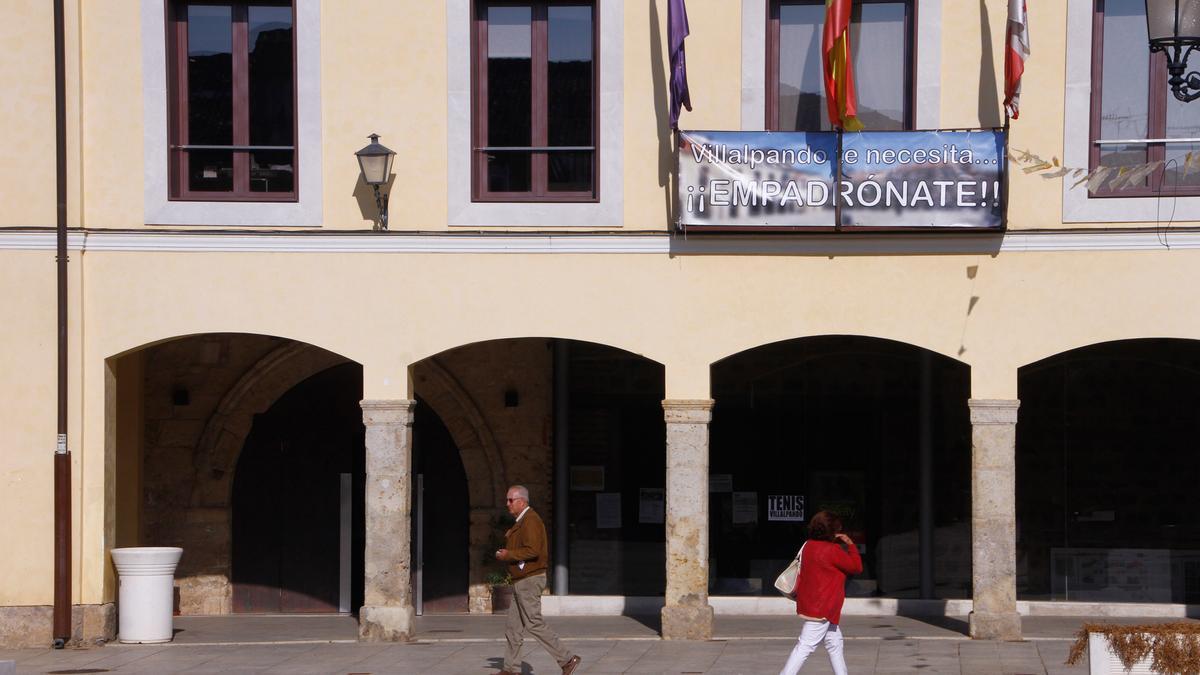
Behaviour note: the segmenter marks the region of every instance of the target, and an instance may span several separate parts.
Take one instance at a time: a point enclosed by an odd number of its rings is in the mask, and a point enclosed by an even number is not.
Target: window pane
[[[905,128],[905,111],[907,107],[906,68],[906,2],[883,2],[854,5],[851,26],[851,43],[858,117],[870,130],[900,130]],[[822,35],[826,10],[824,3],[780,5],[779,103],[779,130],[830,130],[825,102],[822,64]]]
[[[530,6],[501,6],[487,8],[488,43],[487,48],[487,115],[488,135],[486,145],[496,147],[527,147],[532,145],[531,85],[532,67],[532,12]],[[527,152],[500,152],[488,155],[487,182],[489,191],[530,191],[531,155]]]
[[[1144,0],[1106,0],[1104,4],[1101,91],[1101,105],[1099,138],[1111,140],[1148,138],[1148,111],[1150,62]],[[1104,166],[1124,166],[1148,162],[1146,145],[1133,145],[1105,145],[1100,147],[1100,163]]]
[[[593,46],[591,7],[568,6],[564,7],[550,7],[548,11],[548,121],[549,146],[587,146],[592,144]]]
[[[531,146],[531,78],[532,72],[531,7],[504,6],[488,8],[488,71],[487,76],[488,98],[488,146]]]
[[[250,6],[248,10],[249,126],[251,145],[293,145],[293,24],[291,7],[267,6]]]
[[[779,110],[779,129],[785,131],[808,131],[829,128],[823,93],[823,77],[821,63],[821,31],[823,26],[825,9],[823,5],[784,5],[780,7],[779,66],[778,100]]]
[[[187,7],[188,73],[188,144],[227,145],[232,143],[232,11],[229,5],[191,5]]]
[[[527,192],[531,190],[531,153],[524,151],[502,151],[487,154],[487,190],[493,192]]]
[[[255,151],[250,153],[250,189],[254,192],[282,192],[286,193],[294,191],[294,168],[292,151]]]
[[[587,192],[592,190],[592,172],[594,153],[590,151],[580,152],[571,152],[564,151],[549,153],[549,191],[560,191]]]
[[[592,8],[585,6],[553,6],[548,9],[548,143],[552,146],[593,146],[593,45]],[[551,152],[549,156],[549,191],[591,191],[593,152]]]
[[[233,163],[231,151],[215,150],[193,150],[187,152],[188,160],[188,189],[192,191],[231,191],[233,186]]]
[[[1185,103],[1178,100],[1170,93],[1169,87],[1166,87],[1166,138],[1200,138],[1200,107],[1194,103]],[[1200,172],[1193,171],[1184,177],[1184,163],[1188,153],[1200,153],[1200,144],[1186,143],[1166,144],[1167,169],[1163,179],[1163,188],[1168,189],[1186,186],[1191,187],[1200,186]]]
[[[905,126],[906,97],[905,6],[903,2],[856,4],[853,14],[850,34],[858,116],[868,130],[903,130]]]

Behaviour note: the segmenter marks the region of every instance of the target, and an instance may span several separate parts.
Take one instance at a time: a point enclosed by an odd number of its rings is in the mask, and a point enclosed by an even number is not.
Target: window
[[[596,24],[593,3],[570,2],[478,2],[475,16],[473,92],[474,99],[472,183],[474,201],[597,201]]]
[[[1103,187],[1091,196],[1147,196],[1165,193],[1175,195],[1200,195],[1200,174],[1184,175],[1183,164],[1187,153],[1200,150],[1200,144],[1168,139],[1194,139],[1200,136],[1200,104],[1179,102],[1171,93],[1168,86],[1165,54],[1149,52],[1144,0],[1096,0],[1093,18],[1092,93],[1089,156],[1089,168],[1130,166],[1159,161],[1167,161],[1165,170],[1155,171],[1140,184],[1115,191]]]
[[[853,4],[851,20],[851,45],[859,118],[868,130],[904,130],[913,128],[914,0],[861,0]],[[770,0],[767,33],[767,60],[766,125],[769,130],[792,131],[830,130],[823,88],[821,45],[826,8],[824,0]]]
[[[168,18],[168,82],[171,113],[169,117],[170,197],[177,200],[234,201],[296,201],[296,148],[294,11],[291,2],[217,2],[194,0],[171,3]]]

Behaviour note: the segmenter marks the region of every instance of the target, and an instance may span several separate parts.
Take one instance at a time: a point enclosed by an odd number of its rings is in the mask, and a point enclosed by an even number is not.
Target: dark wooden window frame
[[[168,159],[169,201],[290,202],[297,202],[300,181],[297,112],[296,21],[295,0],[164,0],[166,4],[166,37],[168,104]],[[188,124],[187,67],[187,20],[180,8],[189,5],[231,5],[233,13],[233,148],[249,148],[248,5],[273,5],[290,7],[292,11],[292,86],[293,190],[289,192],[256,192],[250,190],[250,149],[233,150],[233,191],[195,191],[187,188],[188,173],[186,144]]]
[[[472,0],[471,80],[472,84],[472,202],[562,202],[579,203],[598,202],[600,193],[600,127],[599,123],[600,61],[600,0]],[[531,151],[531,190],[527,192],[495,192],[487,190],[487,152],[483,150],[487,137],[487,7],[504,5],[532,6],[532,49],[533,75],[531,83],[532,147],[547,147],[549,122],[546,97],[548,89],[548,34],[547,11],[549,6],[585,6],[592,8],[592,189],[588,191],[549,191],[548,151]]]
[[[1100,167],[1100,148],[1098,144],[1102,109],[1104,0],[1093,0],[1091,79],[1092,92],[1089,117],[1088,157],[1089,173]],[[1168,89],[1167,85],[1166,54],[1159,52],[1150,54],[1148,116],[1147,133],[1149,138],[1165,138]],[[1167,195],[1174,197],[1187,196],[1200,196],[1200,186],[1179,187],[1163,185],[1164,171],[1160,169],[1149,176],[1145,186],[1111,190],[1106,187],[1090,192],[1089,196],[1095,198],[1152,197]],[[1147,162],[1162,160],[1166,158],[1166,143],[1147,143]]]
[[[768,3],[766,33],[765,130],[779,131],[779,93],[778,88],[780,45],[780,5],[825,5],[824,0],[764,0]],[[917,47],[917,20],[918,0],[856,0],[860,4],[870,4],[901,1],[906,3],[905,34],[906,38],[905,71],[905,83],[904,128],[909,131],[915,129],[915,112],[916,92],[915,79]]]

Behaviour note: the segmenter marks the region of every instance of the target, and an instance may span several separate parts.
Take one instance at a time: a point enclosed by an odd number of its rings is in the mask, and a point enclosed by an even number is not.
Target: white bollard
[[[176,547],[135,547],[112,549],[111,554],[119,576],[118,638],[121,643],[162,643],[171,641],[173,634],[173,575],[183,549]]]

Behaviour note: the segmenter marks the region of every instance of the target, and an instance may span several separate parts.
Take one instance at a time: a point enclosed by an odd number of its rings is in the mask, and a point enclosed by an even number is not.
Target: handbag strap
[[[805,544],[802,544],[795,557],[795,560],[800,563],[802,554],[804,547],[805,546],[807,542],[805,542]]]

